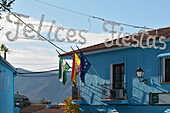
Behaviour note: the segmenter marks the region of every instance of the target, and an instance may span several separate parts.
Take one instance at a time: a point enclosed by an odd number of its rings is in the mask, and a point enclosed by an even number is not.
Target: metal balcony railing
[[[102,93],[102,97],[100,98],[104,99],[108,99],[106,98],[113,99],[123,99],[123,98],[128,96],[126,94],[125,83],[115,83],[113,84],[102,84],[101,87],[102,92],[100,93]]]
[[[124,99],[122,98],[127,97],[126,90],[126,83],[120,83],[108,84],[104,83],[106,84],[102,84],[98,87],[95,88],[99,88],[101,96],[101,99]],[[81,96],[85,95],[89,95],[88,94],[87,92],[83,92],[86,91],[88,91],[87,88],[84,87],[86,87],[88,86],[78,86],[76,87],[72,86],[72,100],[80,100],[84,97]],[[92,89],[88,89],[90,90],[94,90],[94,86]],[[84,88],[87,89],[85,90],[84,89]],[[90,87],[89,85],[88,88],[89,87]]]

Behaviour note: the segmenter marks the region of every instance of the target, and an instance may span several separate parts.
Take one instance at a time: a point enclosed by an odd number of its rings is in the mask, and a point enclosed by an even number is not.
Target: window
[[[1,86],[1,90],[4,90],[4,71],[1,71],[1,84],[2,82]]]
[[[158,73],[159,77],[158,75],[158,81],[161,83],[165,83],[170,82],[170,57],[162,57],[164,58],[159,58],[159,70],[158,68],[159,72],[158,70],[159,74]]]
[[[10,90],[10,75],[8,75],[8,93]]]
[[[167,58],[163,58],[159,61],[161,61],[160,64],[161,64],[163,65],[159,68],[163,71],[159,71],[161,72],[160,75],[161,73],[160,78],[160,82],[170,82],[170,59],[168,56]],[[163,63],[161,63],[161,62],[162,62]]]
[[[111,76],[112,80],[112,89],[124,89],[124,63],[120,64],[113,64],[112,67],[112,78]]]
[[[170,82],[170,59],[165,59],[165,82]]]

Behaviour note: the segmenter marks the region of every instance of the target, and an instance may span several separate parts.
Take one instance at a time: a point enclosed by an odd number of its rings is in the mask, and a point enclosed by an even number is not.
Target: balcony
[[[102,97],[101,101],[109,104],[128,104],[128,98],[126,92],[125,85],[127,84],[123,83],[119,84],[121,83],[116,83],[114,84],[102,84],[101,86],[102,94],[101,99]]]

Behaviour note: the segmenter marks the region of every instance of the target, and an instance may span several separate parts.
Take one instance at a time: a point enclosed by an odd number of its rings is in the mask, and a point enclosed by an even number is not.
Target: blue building
[[[148,31],[142,38],[142,33],[135,36],[135,40],[131,34],[132,38],[126,37],[120,38],[118,41],[113,39],[113,46],[107,48],[104,43],[99,44],[85,48],[81,49],[81,50],[92,65],[88,73],[85,77],[85,85],[81,81],[79,86],[76,88],[73,87],[72,93],[73,99],[73,103],[80,104],[80,113],[89,113],[90,110],[93,113],[170,113],[170,27]],[[73,53],[69,52],[61,55],[65,58],[71,58],[67,55]],[[165,39],[161,36],[167,37]],[[158,35],[155,38],[154,35]],[[78,49],[76,53],[79,53]]]
[[[4,59],[5,58],[0,57],[0,113],[14,113],[14,77],[16,74],[16,69],[8,62]]]

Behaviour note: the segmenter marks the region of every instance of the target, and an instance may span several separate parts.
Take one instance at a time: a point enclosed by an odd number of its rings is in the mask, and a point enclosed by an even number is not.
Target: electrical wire
[[[86,16],[96,19],[103,21],[105,21],[115,23],[126,26],[136,28],[144,28],[144,27],[133,25],[122,23],[113,21],[107,20],[106,19],[91,15],[84,13],[79,12],[64,8],[56,5],[50,4],[46,2],[43,2],[39,0],[33,0],[38,2],[44,4],[57,8],[70,12],[85,16]],[[145,29],[152,29],[154,28],[150,28],[146,27]]]
[[[17,74],[32,74],[44,73],[56,71],[59,71],[59,69],[56,69],[52,70],[45,71],[33,72],[29,72],[25,73],[17,72]],[[19,75],[17,75],[17,76],[18,76]]]
[[[41,70],[53,68],[60,67],[58,66],[54,66],[50,67],[42,68],[35,69],[37,70]]]
[[[24,24],[36,33],[44,39],[54,46],[67,54],[67,52],[53,43],[49,40],[43,36],[31,27],[28,25],[21,19],[15,14],[13,13],[7,8],[0,3],[1,6],[14,16]],[[56,75],[50,75],[42,76],[44,75],[38,76],[23,76],[24,73],[25,74],[33,74],[42,73],[55,71],[59,71],[59,69],[55,69],[57,70],[52,70],[37,72],[33,72],[23,73],[17,72],[17,76],[24,77],[43,77],[54,76]],[[22,75],[18,75],[18,74],[22,74]],[[89,22],[90,24],[90,19]],[[58,51],[57,52],[60,54]],[[80,12],[79,14],[81,14]]]
[[[23,75],[16,75],[19,77],[46,77],[57,76],[59,74],[52,74],[50,75],[43,75],[35,76]]]
[[[90,16],[90,15],[83,13],[71,10],[58,6],[54,5],[44,2],[43,2],[39,0],[34,0],[40,3],[48,5],[54,7],[64,10],[70,12],[82,15],[86,16]]]
[[[25,25],[29,28],[36,33],[42,38],[48,42],[52,45],[59,49],[67,54],[67,52],[58,46],[56,45],[52,42],[43,36],[34,29],[28,25],[21,19],[15,14],[9,10],[9,9],[4,6],[2,6],[4,5],[0,3],[1,6],[5,9],[11,14],[14,16]]]
[[[88,32],[89,31],[91,30],[91,25],[90,18],[88,18],[89,26]]]
[[[38,64],[26,63],[12,63],[12,64],[25,65],[53,65],[57,63],[50,63]]]

